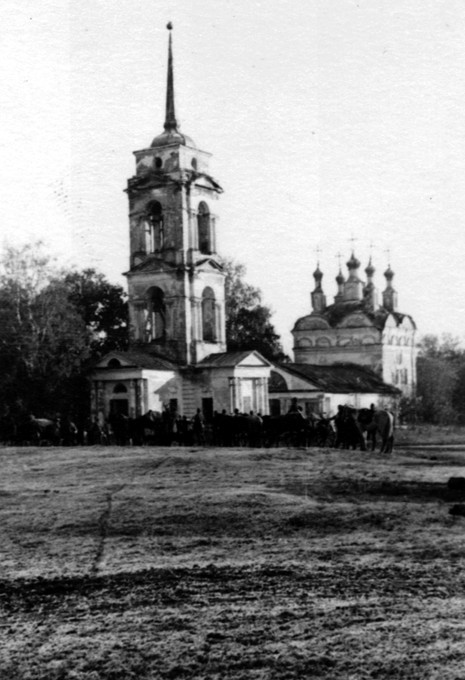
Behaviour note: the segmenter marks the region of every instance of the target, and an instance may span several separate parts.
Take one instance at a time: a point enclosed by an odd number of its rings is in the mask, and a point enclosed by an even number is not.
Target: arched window
[[[118,394],[127,393],[127,389],[125,385],[121,383],[119,383],[114,387],[113,392],[114,394]]]
[[[268,385],[269,391],[274,392],[284,392],[288,391],[288,387],[286,381],[283,376],[277,372],[272,370],[270,374],[270,379],[269,377]]]
[[[212,253],[211,220],[210,212],[207,204],[203,201],[199,204],[197,217],[198,225],[198,246],[201,253],[208,254]]]
[[[145,341],[149,342],[157,340],[164,340],[166,331],[166,310],[163,291],[159,287],[154,287],[149,290],[148,294],[147,307],[145,311]]]
[[[113,358],[109,360],[107,366],[109,368],[117,368],[121,367],[121,364],[119,360],[115,358]]]
[[[164,246],[164,227],[163,210],[161,204],[157,202],[153,202],[148,205],[147,210],[147,229],[146,233],[147,253],[153,253],[162,250]]]
[[[206,287],[203,292],[202,297],[202,336],[204,341],[211,342],[215,342],[217,338],[216,329],[217,324],[216,321],[216,308],[214,292],[210,287]]]

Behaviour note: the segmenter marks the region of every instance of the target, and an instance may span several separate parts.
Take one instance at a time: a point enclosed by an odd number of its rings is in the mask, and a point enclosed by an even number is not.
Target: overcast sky
[[[212,153],[212,174],[226,190],[218,206],[220,251],[248,265],[248,281],[260,287],[275,313],[274,322],[289,352],[291,345],[290,331],[296,319],[310,311],[310,293],[319,246],[324,288],[330,302],[336,292],[337,252],[342,254],[344,271],[354,236],[355,253],[366,267],[371,242],[378,286],[382,290],[389,249],[401,311],[412,314],[421,334],[446,331],[465,337],[465,4],[460,0],[262,0],[156,0],[140,2],[133,0],[2,0],[0,15],[3,36],[0,44],[2,121],[0,132],[3,237],[14,243],[43,238],[64,263],[96,267],[119,284],[128,265],[127,178],[134,173],[133,151],[147,147],[163,127],[168,32],[165,23],[173,21],[176,107],[182,130],[201,148]]]

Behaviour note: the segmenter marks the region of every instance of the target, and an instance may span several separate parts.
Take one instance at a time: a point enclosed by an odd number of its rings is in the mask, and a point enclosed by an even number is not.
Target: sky
[[[334,299],[340,254],[344,271],[353,246],[364,270],[371,252],[376,271],[375,282],[382,291],[388,261],[394,271],[400,311],[413,315],[420,334],[448,332],[465,339],[465,49],[465,4],[460,0],[240,0],[21,0],[3,0],[0,9],[0,84],[2,119],[0,133],[2,206],[1,239],[17,245],[42,239],[64,266],[95,267],[115,283],[123,283],[129,255],[126,181],[135,173],[133,151],[146,148],[163,129],[167,54],[167,21],[173,22],[176,113],[182,129],[201,149],[212,153],[211,172],[225,190],[216,209],[219,216],[217,239],[220,252],[247,265],[247,281],[261,288],[265,302],[274,310],[273,320],[288,353],[292,346],[291,330],[297,318],[310,312],[310,292],[314,286],[312,274],[319,258],[328,302]]]

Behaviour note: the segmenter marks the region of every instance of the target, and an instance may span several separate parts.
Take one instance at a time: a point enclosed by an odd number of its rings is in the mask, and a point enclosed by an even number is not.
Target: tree
[[[463,384],[463,377],[465,377],[465,353],[461,346],[460,339],[446,333],[440,336],[434,335],[426,335],[420,340],[417,364],[417,394],[419,407],[418,414],[424,421],[439,424],[450,424],[465,419],[465,390]]]
[[[225,286],[226,328],[226,338],[229,351],[256,350],[266,358],[272,361],[282,361],[286,359],[279,337],[271,322],[272,312],[268,306],[262,304],[262,295],[261,290],[243,281],[246,271],[245,266],[228,258],[224,263],[226,273]]]
[[[91,349],[93,356],[97,358],[112,350],[126,350],[128,345],[128,309],[126,295],[121,286],[112,284],[101,274],[92,269],[86,269],[81,272],[77,271],[70,272],[65,275],[63,282],[68,294],[68,298],[83,319],[91,334]]]
[[[88,373],[91,362],[110,349],[122,349],[126,343],[127,313],[125,297],[121,287],[110,284],[104,277],[93,270],[67,271],[61,270],[45,251],[41,242],[16,248],[7,245],[0,259],[0,387],[5,403],[11,407],[15,405],[37,415],[51,415],[57,411],[77,411],[83,416],[89,405]]]
[[[423,421],[438,424],[451,424],[457,420],[457,415],[453,402],[453,395],[456,387],[457,375],[456,367],[452,363],[440,358],[423,357],[418,357],[417,368],[417,397],[419,404],[419,415]]]
[[[461,348],[461,342],[459,338],[454,336],[449,333],[443,333],[441,337],[431,334],[424,335],[420,340],[418,348],[420,357],[439,359],[444,360],[449,362],[463,359],[465,354],[463,348]]]
[[[59,285],[59,272],[53,260],[45,253],[41,242],[16,248],[7,245],[0,264],[0,381],[7,402],[21,402],[30,410],[48,410],[63,397],[61,385],[81,368],[83,362],[88,356],[88,336],[85,323],[69,300],[65,289]]]

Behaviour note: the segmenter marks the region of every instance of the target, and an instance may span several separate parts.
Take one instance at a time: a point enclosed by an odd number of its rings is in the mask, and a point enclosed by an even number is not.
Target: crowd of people
[[[286,414],[274,416],[260,414],[254,411],[243,413],[236,409],[232,413],[215,411],[207,420],[199,407],[193,416],[180,415],[166,407],[161,413],[150,411],[133,419],[122,413],[111,413],[107,419],[95,417],[76,424],[69,415],[57,415],[52,419],[40,418],[28,414],[16,419],[9,413],[0,418],[0,440],[4,443],[23,445],[130,445],[246,447],[299,446],[316,446],[366,449],[366,432],[370,433],[370,424],[376,416],[374,405],[369,409],[361,409],[358,414],[353,408],[342,404],[332,418],[314,414],[305,417],[301,407],[294,401]]]

